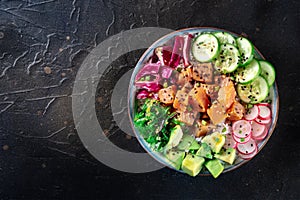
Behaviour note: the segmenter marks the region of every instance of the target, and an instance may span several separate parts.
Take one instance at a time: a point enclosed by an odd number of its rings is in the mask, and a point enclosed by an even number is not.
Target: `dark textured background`
[[[215,0],[191,1],[151,0],[147,1],[95,0],[48,0],[44,1],[28,0],[18,1],[0,0],[0,189],[0,199],[54,199],[58,198],[73,199],[148,199],[300,199],[299,156],[299,127],[300,104],[299,95],[300,91],[299,76],[300,69],[299,46],[299,1],[295,0],[286,1],[266,0],[253,1]],[[130,174],[116,171],[105,166],[93,158],[82,145],[76,132],[72,118],[71,99],[72,88],[76,73],[84,59],[95,46],[110,36],[128,29],[147,26],[175,29],[197,26],[212,26],[226,29],[247,35],[264,55],[276,68],[280,99],[280,111],[276,130],[264,149],[250,162],[235,171],[224,174],[215,180],[211,177],[202,177],[192,178],[165,168],[156,172],[141,174]],[[143,51],[136,51],[123,56],[114,63],[106,78],[112,77],[116,74],[121,75],[133,67]],[[134,138],[126,137],[112,122],[106,131],[119,145],[134,150],[141,149]],[[100,94],[108,93],[115,81],[111,78],[111,85],[99,90]],[[99,104],[109,103],[109,94],[97,99]],[[111,118],[111,113],[107,112],[107,118]]]

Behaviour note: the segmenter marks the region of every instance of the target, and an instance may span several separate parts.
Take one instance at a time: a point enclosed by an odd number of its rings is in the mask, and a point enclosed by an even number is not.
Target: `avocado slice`
[[[212,159],[214,160],[210,160],[205,163],[205,166],[212,175],[215,179],[216,178],[223,172],[224,168],[224,167],[218,159]]]
[[[184,159],[182,162],[182,166],[181,167],[183,171],[191,176],[195,176],[198,175],[201,170],[203,165],[205,161],[206,160],[202,157],[196,156],[197,155],[188,154]]]
[[[176,169],[179,170],[180,168],[185,155],[185,152],[183,151],[181,151],[173,149],[168,151],[167,150],[166,157],[170,162],[168,163]]]
[[[177,147],[180,150],[184,150],[182,151],[189,150],[196,150],[200,148],[200,146],[196,140],[195,139],[195,138],[190,135],[186,134],[184,134],[182,138],[182,139]]]
[[[215,154],[215,156],[214,157],[226,162],[232,165],[236,157],[236,150],[232,148],[229,148],[225,150],[223,149],[221,150],[219,154]]]
[[[218,153],[219,153],[222,147],[224,146],[225,142],[225,136],[219,133],[219,132],[215,132],[209,135],[206,135],[202,140],[202,142],[208,144],[212,150],[213,152]]]
[[[195,139],[192,143],[192,144],[189,149],[190,150],[198,150],[200,147],[200,145]]]
[[[199,149],[196,153],[197,156],[205,157],[206,158],[211,159],[213,158],[210,147],[205,143],[202,143],[200,148]]]
[[[168,142],[165,147],[165,150],[167,150],[177,146],[182,138],[183,134],[183,132],[180,126],[181,125],[176,125],[172,130],[170,134],[170,137]]]

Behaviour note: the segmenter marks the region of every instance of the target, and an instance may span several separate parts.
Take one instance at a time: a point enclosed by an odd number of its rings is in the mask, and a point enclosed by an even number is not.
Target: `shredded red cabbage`
[[[189,34],[184,36],[183,35],[184,41],[184,43],[182,51],[184,66],[186,67],[190,65],[190,51],[191,41],[193,37],[193,35]]]
[[[159,63],[149,63],[147,64],[140,70],[136,76],[136,79],[134,80],[138,81],[143,77],[147,75],[154,75],[158,74],[160,67],[161,64]]]
[[[174,69],[167,66],[161,66],[161,74],[162,78],[169,79],[171,77],[172,73],[174,70]]]
[[[150,93],[145,90],[142,90],[138,92],[136,97],[138,98],[136,99],[143,99],[148,98]]]
[[[162,64],[163,65],[169,66],[170,61],[172,53],[172,47],[170,46],[160,46],[162,47],[158,47],[155,49],[155,53],[158,58]]]
[[[180,63],[180,61],[182,57],[182,51],[184,43],[184,38],[181,36],[176,36],[175,39],[172,53],[171,58],[169,65],[169,66],[173,68],[177,67]]]
[[[148,91],[149,92],[156,92],[160,90],[161,89],[161,85],[157,82],[159,81],[139,81],[141,82],[136,82],[135,84],[137,88],[142,89],[144,89]]]

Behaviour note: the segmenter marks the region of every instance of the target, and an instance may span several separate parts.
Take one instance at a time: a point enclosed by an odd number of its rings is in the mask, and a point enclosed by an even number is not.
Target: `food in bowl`
[[[255,54],[254,46],[248,39],[223,31],[214,30],[203,32],[184,32],[167,39],[164,44],[156,47],[136,74],[134,78],[134,85],[136,89],[133,120],[135,128],[151,150],[161,155],[168,166],[186,173],[191,176],[195,176],[202,172],[207,171],[216,178],[227,168],[235,165],[239,162],[253,158],[258,152],[261,145],[269,133],[269,129],[272,123],[272,109],[271,105],[273,97],[269,93],[275,81],[275,71],[272,65]]]

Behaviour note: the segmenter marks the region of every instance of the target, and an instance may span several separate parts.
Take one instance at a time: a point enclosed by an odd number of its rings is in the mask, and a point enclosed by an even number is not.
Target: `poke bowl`
[[[142,147],[157,161],[173,169],[187,174],[191,176],[204,175],[212,175],[215,179],[221,174],[235,169],[244,164],[256,156],[269,140],[275,128],[278,116],[279,100],[277,86],[275,80],[275,69],[271,63],[267,61],[249,39],[234,33],[221,29],[206,27],[196,27],[175,31],[161,38],[152,44],[143,54],[136,65],[131,78],[128,93],[128,108],[129,116],[133,130]]]

